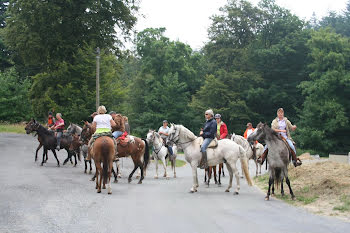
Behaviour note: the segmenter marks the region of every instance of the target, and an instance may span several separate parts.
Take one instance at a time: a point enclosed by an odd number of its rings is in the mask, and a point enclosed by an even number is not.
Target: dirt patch
[[[337,217],[350,222],[350,165],[346,164],[342,164],[330,161],[323,161],[321,162],[304,163],[302,166],[295,168],[292,166],[289,167],[289,177],[291,181],[291,185],[296,198],[295,202],[290,200],[290,194],[283,197],[279,194],[277,194],[279,190],[276,191],[276,197],[284,200],[291,204],[304,207],[314,213],[329,216],[337,216]],[[258,178],[256,181],[258,186],[266,190],[268,185],[265,181],[268,179]],[[285,184],[285,193],[289,194],[287,186]]]

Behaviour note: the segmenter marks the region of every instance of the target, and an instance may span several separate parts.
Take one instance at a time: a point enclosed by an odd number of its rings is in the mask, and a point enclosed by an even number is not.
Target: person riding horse
[[[92,155],[91,147],[96,138],[102,135],[109,136],[108,133],[112,136],[111,128],[116,126],[116,124],[113,120],[111,115],[110,114],[106,114],[107,110],[106,110],[105,106],[102,105],[98,107],[98,112],[97,110],[98,115],[94,116],[91,128],[94,133],[89,142],[88,147],[88,156],[86,160],[90,162]],[[115,145],[116,147],[116,142]]]
[[[60,149],[60,143],[63,132],[65,125],[63,118],[62,120],[62,115],[61,113],[57,113],[56,116],[56,121],[52,127],[49,128],[52,130],[56,130],[56,131],[57,145],[56,149],[59,151]]]
[[[120,114],[115,113],[117,112],[112,111],[108,114],[110,114],[112,118],[115,123],[115,126],[113,128],[113,133],[112,133],[114,138],[116,139],[124,134],[125,130],[125,125],[123,116]]]
[[[170,128],[168,126],[168,122],[167,120],[163,120],[163,126],[160,127],[158,131],[159,134],[163,140],[164,144],[168,149],[169,152],[172,157],[173,154],[173,150],[171,145],[167,144],[168,132]]]
[[[228,134],[227,126],[221,119],[221,115],[219,114],[215,114],[215,119],[217,123],[217,138],[218,140],[222,139],[227,138]]]
[[[51,112],[49,112],[48,115],[47,127],[50,128],[55,124],[55,118],[53,117],[53,113]]]
[[[212,140],[216,137],[217,129],[217,124],[215,120],[214,119],[214,115],[213,110],[210,109],[205,112],[206,123],[205,123],[203,128],[200,132],[200,136],[202,136],[204,140],[201,146],[202,158],[200,163],[199,166],[201,169],[205,169],[208,168],[207,159],[207,154],[206,150]]]
[[[293,165],[296,167],[301,165],[302,164],[300,160],[296,158],[296,150],[293,143],[290,133],[290,131],[294,131],[297,127],[296,125],[292,125],[290,121],[285,117],[284,116],[284,112],[283,108],[279,108],[277,111],[277,117],[272,121],[271,128],[281,136],[288,144],[291,150],[289,151],[291,152]],[[261,157],[257,160],[262,164],[263,164],[266,158],[268,153],[268,149],[265,145],[265,150]]]

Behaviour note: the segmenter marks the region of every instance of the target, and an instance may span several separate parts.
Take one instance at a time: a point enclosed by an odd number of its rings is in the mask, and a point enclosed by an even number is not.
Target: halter
[[[155,139],[156,136],[154,136],[153,139],[153,145],[154,151],[158,156],[158,154],[164,145],[162,145],[164,144],[160,142],[159,141],[158,146],[160,145],[159,149],[157,149],[155,143],[154,145]],[[153,133],[155,133],[154,131]]]
[[[175,137],[174,138],[174,139],[169,139],[169,141],[177,145],[181,145],[192,142],[197,139],[197,137],[191,140],[186,142],[181,142],[183,143],[179,142],[176,142],[175,138],[176,139],[178,139],[177,141],[179,140],[179,135],[179,134]],[[176,127],[174,126],[175,131],[176,129]]]

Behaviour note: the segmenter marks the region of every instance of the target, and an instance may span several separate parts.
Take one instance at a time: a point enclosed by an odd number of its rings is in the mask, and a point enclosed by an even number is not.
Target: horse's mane
[[[235,135],[234,140],[232,140],[236,142],[237,140],[238,142],[237,144],[241,145],[245,150],[247,150],[249,146],[249,143],[243,136],[239,135]]]
[[[268,138],[278,139],[280,138],[278,133],[267,125],[268,124],[264,124],[264,129],[265,133]]]
[[[53,136],[54,134],[54,132],[52,131],[50,131],[44,127],[44,126],[39,123],[36,124],[39,124],[38,131],[37,129],[38,133],[40,132],[44,134]]]
[[[194,140],[198,137],[194,134],[188,129],[182,125],[178,125],[176,126],[181,128],[181,129],[190,140]]]

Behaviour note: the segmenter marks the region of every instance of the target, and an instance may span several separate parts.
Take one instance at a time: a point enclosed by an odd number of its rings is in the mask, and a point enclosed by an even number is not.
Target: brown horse
[[[221,173],[225,176],[224,174],[224,170],[223,163],[221,163],[217,166],[219,166],[218,175],[219,173],[219,179],[217,182],[216,166],[209,166],[209,167],[205,169],[205,176],[204,181],[209,187],[210,180],[212,176],[212,174],[214,174],[214,178],[215,184],[221,185]],[[208,174],[208,178],[207,180],[207,176]]]
[[[35,157],[35,162],[37,161],[38,157],[38,152],[42,146],[43,146],[42,141],[40,137],[36,132],[33,136],[36,137],[34,136],[38,136],[37,139],[39,143],[39,144],[36,150]],[[28,122],[25,128],[26,131],[30,131],[30,127],[29,123],[31,122]],[[47,154],[46,156],[45,163],[48,159]]]
[[[130,174],[128,178],[129,184],[132,180],[132,176],[139,167],[141,171],[141,176],[138,184],[142,184],[142,180],[144,179],[144,173],[150,160],[149,149],[148,145],[147,140],[132,136],[128,136],[129,141],[125,146],[118,142],[117,149],[117,157],[119,158],[131,156],[134,163],[134,169]],[[91,124],[85,122],[81,136],[85,138],[91,137],[92,133]],[[115,173],[113,168],[112,172],[113,172],[115,178],[115,182],[118,182],[117,178],[117,174]],[[91,179],[94,180],[95,176]]]
[[[94,159],[95,164],[96,168],[96,185],[97,193],[101,193],[101,188],[102,178],[103,180],[103,189],[105,189],[105,186],[107,182],[108,194],[112,194],[111,183],[111,175],[113,167],[113,164],[115,152],[114,143],[112,138],[107,136],[103,136],[98,138],[97,138],[94,143],[92,149],[92,156]],[[102,162],[103,166],[102,168],[101,164]]]

